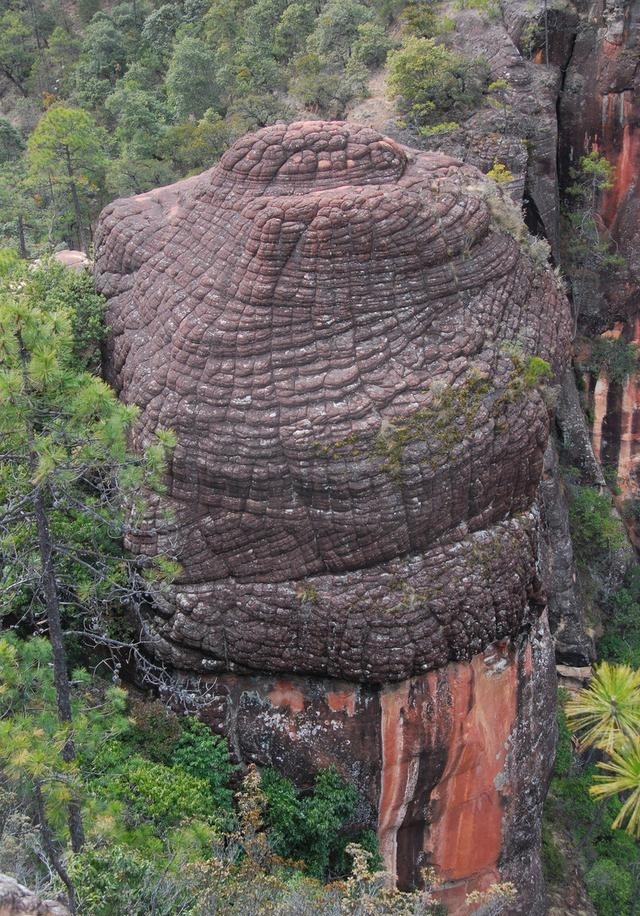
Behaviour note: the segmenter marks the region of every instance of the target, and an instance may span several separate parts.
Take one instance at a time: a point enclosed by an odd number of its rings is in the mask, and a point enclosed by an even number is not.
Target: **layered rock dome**
[[[548,410],[539,384],[564,365],[570,333],[569,308],[549,269],[533,257],[508,199],[476,170],[446,156],[409,150],[365,127],[315,121],[269,127],[237,142],[216,167],[195,178],[108,206],[100,219],[96,263],[99,288],[109,299],[108,373],[124,399],[141,407],[134,445],[144,448],[158,427],[172,427],[179,441],[171,459],[167,494],[155,500],[131,545],[135,552],[176,554],[183,571],[147,619],[156,652],[175,664],[210,671],[299,672],[384,684],[471,657],[495,641],[522,633],[539,613],[534,499],[547,438]]]

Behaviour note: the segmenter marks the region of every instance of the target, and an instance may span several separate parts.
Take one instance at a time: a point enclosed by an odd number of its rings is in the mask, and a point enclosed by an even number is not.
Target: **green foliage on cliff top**
[[[489,71],[486,62],[479,58],[471,59],[449,49],[432,38],[410,36],[401,48],[390,53],[388,59],[389,74],[388,85],[390,94],[399,99],[400,106],[415,127],[441,122],[468,111],[478,105],[488,81]]]

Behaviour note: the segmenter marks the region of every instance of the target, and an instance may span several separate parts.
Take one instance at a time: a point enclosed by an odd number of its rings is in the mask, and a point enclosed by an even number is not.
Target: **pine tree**
[[[67,733],[61,749],[62,760],[69,765],[75,758],[71,697],[63,628],[64,621],[92,613],[94,622],[115,599],[130,593],[138,579],[135,568],[122,552],[120,538],[127,495],[145,484],[158,483],[163,469],[164,446],[160,443],[140,459],[127,452],[127,432],[136,415],[136,409],[121,403],[105,383],[83,367],[90,355],[79,325],[91,326],[91,317],[83,312],[81,300],[65,294],[63,269],[53,266],[31,270],[6,251],[0,261],[0,506],[0,587],[3,596],[2,613],[16,621],[27,619],[36,625],[45,625],[51,644],[58,719]],[[72,794],[67,807],[72,846],[77,852],[84,840],[79,802]]]

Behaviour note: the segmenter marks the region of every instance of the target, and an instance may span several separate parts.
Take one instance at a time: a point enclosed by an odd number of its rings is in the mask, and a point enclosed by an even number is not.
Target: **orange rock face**
[[[361,826],[376,826],[385,867],[403,888],[419,884],[422,867],[434,866],[443,882],[439,895],[454,916],[466,916],[465,895],[475,890],[482,891],[499,881],[512,881],[520,892],[510,914],[541,914],[543,897],[538,850],[541,810],[554,750],[553,717],[555,682],[552,647],[543,621],[528,639],[498,642],[466,663],[453,663],[438,671],[379,688],[328,680],[294,677],[287,680],[222,674],[212,688],[218,695],[217,711],[208,713],[210,724],[230,735],[238,753],[245,759],[278,767],[307,786],[316,767],[332,764],[358,786],[362,800]]]

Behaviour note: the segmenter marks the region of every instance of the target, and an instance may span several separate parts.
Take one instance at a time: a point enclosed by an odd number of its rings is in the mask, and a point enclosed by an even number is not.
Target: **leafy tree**
[[[561,212],[563,225],[561,235],[562,255],[575,284],[586,281],[597,286],[599,273],[616,271],[626,264],[625,259],[619,254],[614,240],[600,218],[598,210],[603,193],[613,187],[615,179],[615,170],[611,163],[596,150],[591,150],[588,154],[580,158],[578,166],[570,169],[571,184],[566,188],[565,201]],[[578,300],[579,308],[581,296],[576,285],[574,298]]]
[[[0,71],[23,96],[27,96],[27,80],[35,59],[34,45],[31,30],[28,23],[22,15],[16,10],[9,9],[4,11],[0,17]]]
[[[25,160],[21,158],[0,165],[0,244],[13,246],[24,259],[38,247],[47,234],[47,227],[43,212],[37,205],[25,185]]]
[[[67,29],[57,26],[48,38],[46,46],[40,51],[32,69],[30,79],[30,87],[49,104],[50,100],[67,96],[72,87],[71,73],[80,55],[81,47],[81,40],[75,35],[70,33]]]
[[[175,44],[172,57],[167,72],[165,82],[169,104],[178,120],[200,119],[208,108],[220,109],[220,103],[218,82],[218,66],[215,58],[210,49],[200,39],[187,35]]]
[[[612,551],[618,550],[626,544],[626,534],[620,518],[614,512],[610,496],[602,493],[591,487],[576,487],[569,506],[572,538],[579,559],[586,562],[603,564]]]
[[[339,64],[333,65],[315,52],[308,52],[296,56],[292,63],[293,77],[290,86],[291,93],[308,109],[329,117],[339,117],[343,115],[348,102],[365,91],[367,74],[366,68],[358,60],[350,61],[350,65],[346,70]]]
[[[359,24],[357,37],[352,47],[352,56],[368,67],[376,67],[384,64],[388,51],[394,46],[383,25],[376,21]]]
[[[76,247],[88,252],[92,222],[103,203],[104,179],[108,141],[106,133],[85,110],[56,105],[45,112],[28,140],[26,155],[28,184],[39,197],[52,211],[56,222],[62,228],[68,226]]]
[[[346,824],[354,815],[357,802],[357,794],[353,786],[345,781],[332,766],[318,772],[313,792],[301,797],[290,780],[273,770],[265,771],[262,784],[266,800],[265,818],[271,829],[271,844],[277,853],[291,859],[305,861],[312,875],[321,878],[326,877],[331,866],[335,866],[348,841],[342,832]]]
[[[390,53],[388,59],[389,70],[388,85],[390,92],[399,99],[402,108],[417,126],[433,123],[448,115],[464,113],[479,103],[488,78],[488,67],[483,59],[471,59],[448,49],[431,38],[410,37],[401,48]]]
[[[145,43],[159,54],[162,60],[166,61],[170,58],[172,47],[178,27],[184,20],[184,12],[177,3],[165,3],[157,9],[151,12],[144,22],[141,32],[141,36]]]
[[[597,377],[602,373],[612,382],[623,385],[629,376],[635,374],[639,367],[639,357],[637,345],[628,342],[621,337],[613,338],[598,336],[590,340],[590,352],[586,367],[591,372]]]
[[[97,13],[85,30],[82,47],[82,55],[77,77],[81,80],[89,76],[102,80],[107,81],[113,85],[118,78],[123,75],[126,69],[128,56],[126,38],[111,17],[104,13]]]
[[[599,153],[596,149],[592,149],[589,153],[580,158],[578,168],[572,168],[570,173],[573,183],[567,188],[567,192],[570,196],[586,205],[593,212],[596,208],[600,194],[613,186],[615,179],[615,169],[605,156]]]
[[[3,613],[45,620],[53,648],[59,719],[65,723],[72,721],[62,619],[81,612],[100,616],[116,595],[127,596],[135,585],[134,566],[123,556],[120,541],[126,491],[135,492],[144,481],[157,480],[162,468],[162,446],[155,447],[146,458],[137,459],[127,453],[127,430],[135,416],[135,410],[122,404],[104,382],[81,367],[90,343],[73,329],[91,320],[51,278],[47,267],[33,272],[10,262],[0,287],[0,349],[3,357],[0,375],[0,492],[3,509],[0,518],[0,548]]]
[[[274,56],[280,61],[288,61],[298,52],[302,49],[307,37],[313,29],[315,18],[315,11],[313,5],[308,2],[294,2],[287,5],[274,29],[272,43]]]
[[[107,721],[112,734],[127,727],[123,714],[124,694],[117,688],[109,688],[99,705],[94,707],[69,695],[69,719],[61,718],[58,670],[52,644],[41,637],[22,642],[11,633],[1,633],[0,642],[0,770],[4,784],[14,791],[17,804],[25,811],[34,810],[42,842],[43,853],[67,889],[71,910],[75,911],[75,889],[65,863],[64,850],[66,843],[61,815],[65,808],[76,814],[69,824],[73,849],[80,851],[84,837],[75,833],[81,823],[79,799],[84,789],[76,755],[67,753],[72,740],[75,748],[100,739]],[[85,672],[75,671],[74,678],[79,684],[88,684]]]
[[[314,28],[307,41],[308,50],[315,53],[321,58],[328,60],[338,60],[344,67],[351,55],[353,46],[359,36],[359,29],[363,24],[372,22],[374,15],[368,7],[356,0],[330,0],[316,19]]]
[[[409,0],[402,10],[400,17],[403,31],[405,35],[429,38],[434,36],[437,30],[437,18],[436,4],[431,0]]]
[[[193,777],[204,780],[208,786],[214,806],[219,809],[230,810],[232,806],[232,795],[228,785],[235,768],[231,763],[228,746],[225,740],[213,734],[207,726],[194,717],[188,717],[183,720],[182,732],[172,756],[172,762]]]
[[[175,176],[164,154],[166,142],[168,113],[165,106],[156,93],[141,88],[126,78],[118,83],[115,90],[105,101],[105,109],[111,117],[119,150],[118,158],[109,162],[107,184],[109,189],[117,195],[139,193],[152,187],[169,183]]]
[[[24,148],[24,144],[21,135],[11,124],[6,118],[0,116],[0,164],[18,159]]]
[[[166,149],[175,167],[184,173],[211,167],[222,155],[236,136],[244,132],[242,127],[235,133],[229,120],[222,117],[210,108],[198,122],[186,121],[169,128],[166,137]]]

